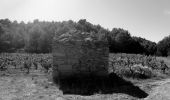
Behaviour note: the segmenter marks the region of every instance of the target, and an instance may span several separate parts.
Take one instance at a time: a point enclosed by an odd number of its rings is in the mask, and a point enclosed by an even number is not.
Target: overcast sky
[[[55,21],[72,20],[77,21],[80,19],[86,19],[90,22],[94,24],[99,24],[102,26],[111,30],[114,27],[127,29],[130,32],[132,36],[140,36],[155,42],[157,42],[163,38],[164,37],[170,35],[170,0],[0,0],[0,19],[8,18],[11,20],[23,21],[27,22],[36,19],[48,21]]]

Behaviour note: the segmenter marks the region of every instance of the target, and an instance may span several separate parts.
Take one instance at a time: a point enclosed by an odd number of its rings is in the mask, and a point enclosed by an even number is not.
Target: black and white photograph
[[[0,100],[170,100],[170,0],[0,0]]]

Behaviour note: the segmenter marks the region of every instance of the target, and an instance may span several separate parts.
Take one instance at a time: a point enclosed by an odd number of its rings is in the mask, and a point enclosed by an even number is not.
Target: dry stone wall
[[[65,35],[58,36],[54,39],[53,46],[53,65],[54,63],[53,72],[53,77],[65,78],[66,77],[72,76],[91,75],[95,75],[100,76],[107,75],[108,69],[108,60],[109,50],[107,42],[103,40],[97,40],[95,36],[95,38],[91,36],[87,33],[77,32],[79,33],[74,32],[74,34],[69,33],[63,34]]]

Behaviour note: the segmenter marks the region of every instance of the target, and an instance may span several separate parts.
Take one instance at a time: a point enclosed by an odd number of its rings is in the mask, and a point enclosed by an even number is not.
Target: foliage
[[[165,63],[161,60],[157,60],[157,58],[152,56],[139,55],[138,53],[138,55],[134,54],[111,54],[109,60],[109,65],[110,63],[109,70],[109,71],[113,72],[120,76],[125,77],[142,78],[150,78],[158,75],[157,74],[153,72],[159,72],[165,74],[169,69]]]
[[[169,56],[170,54],[170,36],[168,36],[166,37],[160,41],[158,42],[157,47],[157,55],[160,56]]]
[[[34,70],[42,69],[46,72],[47,72],[51,69],[49,68],[52,68],[52,55],[50,54],[27,54],[11,53],[4,53],[0,54],[0,71],[6,70],[14,68],[15,69],[21,69],[19,70],[24,71],[26,70],[28,74],[32,68]],[[41,68],[37,68],[40,66],[41,66]]]
[[[108,38],[108,39],[110,46],[110,52],[115,52],[115,53],[119,52],[124,53],[142,53],[141,48],[142,48],[140,44],[133,39],[128,31],[123,29],[117,28],[119,29],[115,28],[109,33]]]
[[[157,44],[154,42],[152,42],[143,38],[139,37],[133,37],[134,40],[140,44],[142,48],[141,49],[144,54],[149,55],[154,55],[156,52],[157,48]]]
[[[118,75],[122,77],[142,78],[149,78],[158,76],[157,73],[167,74],[166,73],[170,70],[169,69],[163,60],[158,60],[156,57],[150,56],[131,54],[122,54],[118,53],[120,54],[110,54],[109,61],[109,70],[108,68],[109,73],[111,73],[113,72]],[[24,54],[14,53],[2,53],[4,54],[0,54],[0,70],[2,71],[10,69],[10,68],[19,69],[22,71],[25,71],[25,69],[27,74],[28,72],[29,74],[30,70],[35,70],[42,69],[46,72],[49,72],[52,66],[53,66],[52,59],[52,55],[50,54],[28,54],[22,53]]]
[[[117,53],[121,52],[122,53],[133,53],[137,54],[138,53],[142,54],[151,55],[155,54],[156,50],[156,43],[150,41],[139,37],[132,37],[130,33],[126,30],[118,28],[113,28],[112,31],[108,31],[110,30],[104,28],[99,25],[94,25],[84,19],[82,19],[77,22],[73,22],[72,20],[60,22],[52,22],[35,20],[32,22],[28,22],[28,23],[13,21],[13,22],[8,19],[1,19],[0,22],[0,52],[17,52],[21,50],[24,50],[25,52],[32,53],[49,53],[53,50],[52,49],[53,38],[57,36],[62,34],[73,33],[80,33],[84,32],[98,37],[98,39],[103,40],[107,40],[109,44],[109,46],[110,52]]]

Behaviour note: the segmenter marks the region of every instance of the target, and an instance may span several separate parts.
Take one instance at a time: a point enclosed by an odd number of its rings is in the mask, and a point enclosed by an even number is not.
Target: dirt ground
[[[1,76],[0,79],[0,100],[55,100],[61,93],[54,85],[47,80],[48,79],[42,76],[30,76],[24,75],[26,76]]]
[[[152,91],[150,91],[149,96],[143,100],[170,100],[170,78],[166,78],[168,79],[165,79],[151,83],[150,86],[154,86],[152,89]]]
[[[11,76],[1,76],[0,79],[0,100],[121,100],[130,100],[134,98],[125,94],[107,94],[109,95],[103,94],[97,94],[90,96],[71,95],[63,95],[62,91],[59,90],[56,85],[49,81],[47,76],[45,75],[28,75],[22,76],[15,75]]]
[[[147,93],[150,95],[145,98],[142,98],[140,99],[136,97],[131,96],[127,94],[122,93],[102,94],[96,94],[88,96],[75,95],[65,94],[60,90],[58,88],[54,83],[50,80],[49,75],[30,75],[24,74],[26,75],[1,75],[0,80],[0,100],[170,100],[170,80],[169,78],[160,80],[153,80],[141,81],[141,83],[137,82],[138,83],[133,83],[135,84]]]

